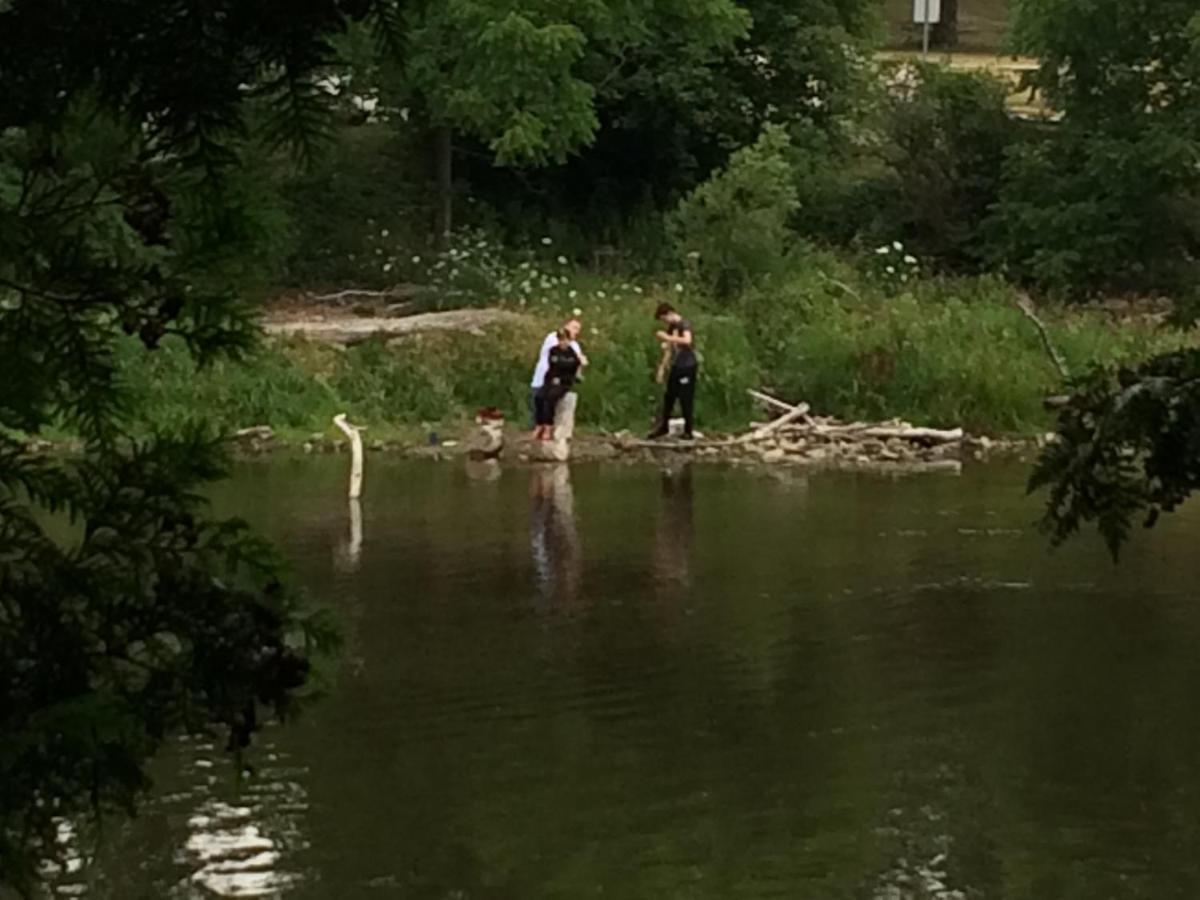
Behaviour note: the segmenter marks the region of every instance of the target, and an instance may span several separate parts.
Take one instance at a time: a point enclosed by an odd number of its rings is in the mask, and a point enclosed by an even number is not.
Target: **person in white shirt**
[[[552,349],[559,344],[558,330],[554,330],[547,335],[542,343],[531,381],[528,401],[530,428],[535,426],[536,396],[544,384],[549,367],[549,355]],[[571,347],[579,358],[581,371],[589,364],[577,340],[582,330],[582,325],[578,317],[572,317],[562,327],[571,337]]]

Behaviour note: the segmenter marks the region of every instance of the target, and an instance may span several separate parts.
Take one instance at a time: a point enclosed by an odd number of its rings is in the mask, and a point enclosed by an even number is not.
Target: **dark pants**
[[[664,398],[661,420],[655,433],[662,435],[668,433],[670,420],[677,400],[679,402],[684,420],[684,434],[689,437],[693,434],[694,420],[694,403],[696,384],[698,377],[698,368],[689,369],[672,369],[668,377]]]
[[[555,385],[547,384],[537,392],[535,400],[535,425],[542,426],[553,426],[555,422],[555,416],[557,407],[562,398],[570,389],[570,385]]]

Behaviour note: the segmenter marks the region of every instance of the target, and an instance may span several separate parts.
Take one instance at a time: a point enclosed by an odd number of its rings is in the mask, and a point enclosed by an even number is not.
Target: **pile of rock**
[[[962,458],[965,436],[962,429],[943,430],[917,427],[898,419],[877,423],[843,422],[832,417],[804,415],[793,421],[774,427],[769,423],[732,440],[729,445],[765,463],[792,461],[818,464],[847,464],[859,466],[873,464],[950,464],[941,467],[955,468]]]
[[[625,452],[650,453],[675,450],[694,453],[701,457],[775,464],[786,463],[868,469],[958,470],[964,457],[978,458],[1011,447],[1006,443],[968,436],[961,428],[939,429],[917,426],[899,419],[877,422],[846,422],[832,417],[812,414],[808,404],[791,405],[761,392],[751,391],[751,396],[778,415],[772,421],[752,426],[747,433],[719,440],[647,442],[620,436],[615,444]]]

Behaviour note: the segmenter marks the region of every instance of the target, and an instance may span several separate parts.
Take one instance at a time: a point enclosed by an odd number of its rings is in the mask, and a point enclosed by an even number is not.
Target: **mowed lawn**
[[[1011,5],[1011,0],[959,0],[959,48],[963,50],[998,52],[1002,47],[1005,39]],[[913,0],[884,0],[884,8],[888,26],[888,47],[897,49],[920,46],[921,29],[913,23]]]

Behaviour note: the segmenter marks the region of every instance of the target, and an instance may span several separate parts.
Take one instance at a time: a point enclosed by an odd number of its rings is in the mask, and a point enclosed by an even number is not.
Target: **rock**
[[[764,463],[771,464],[780,462],[787,456],[783,450],[775,448],[765,450],[760,453],[760,458]]]
[[[496,459],[504,449],[504,419],[487,419],[479,421],[479,427],[468,443],[467,453],[470,458],[475,460]]]

